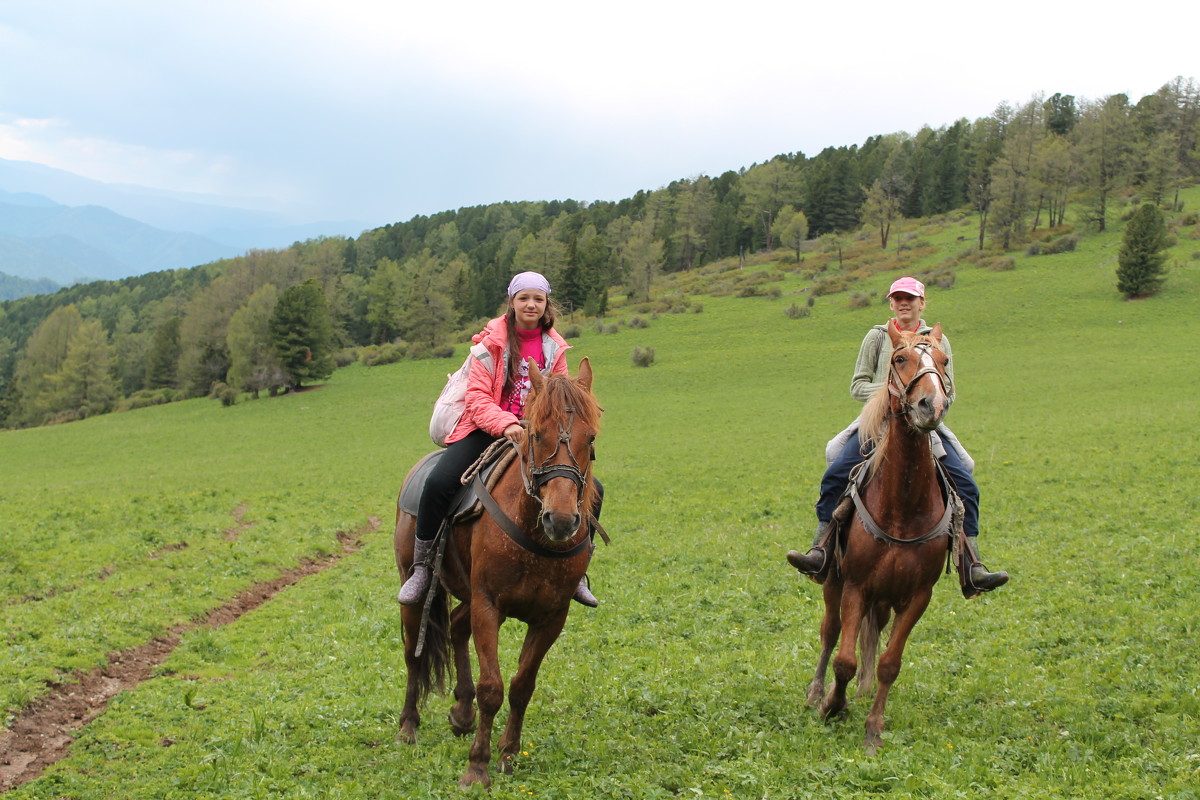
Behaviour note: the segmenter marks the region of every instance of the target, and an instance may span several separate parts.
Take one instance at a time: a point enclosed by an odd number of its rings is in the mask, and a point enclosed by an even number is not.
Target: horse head
[[[932,431],[941,423],[950,405],[946,367],[949,361],[948,355],[938,346],[943,338],[940,323],[927,335],[898,331],[889,323],[888,330],[892,345],[888,382],[892,415],[904,415],[912,427],[920,431]]]
[[[591,391],[593,373],[586,356],[581,362],[575,379],[558,373],[545,378],[531,360],[530,367],[531,390],[526,404],[526,423],[525,463],[527,490],[540,505],[539,523],[546,537],[553,542],[566,542],[578,532],[592,506],[596,488],[591,476],[591,462],[594,457],[593,443],[598,432],[601,411]]]

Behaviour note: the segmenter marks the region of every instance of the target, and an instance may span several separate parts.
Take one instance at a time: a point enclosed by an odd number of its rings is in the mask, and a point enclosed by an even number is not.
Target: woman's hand
[[[523,442],[524,436],[524,429],[520,424],[514,423],[505,428],[502,435],[515,444],[519,445]]]

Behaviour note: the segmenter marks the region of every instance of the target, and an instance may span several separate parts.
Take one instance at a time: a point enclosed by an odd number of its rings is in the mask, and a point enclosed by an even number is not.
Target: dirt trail
[[[279,591],[331,566],[343,557],[360,549],[363,536],[380,528],[381,520],[373,515],[363,527],[351,533],[338,532],[342,551],[320,558],[308,559],[274,579],[253,586],[202,618],[178,625],[151,641],[132,649],[110,655],[107,666],[84,673],[77,673],[72,681],[50,686],[50,692],[20,712],[6,732],[0,733],[0,794],[38,777],[44,769],[67,755],[78,731],[103,712],[113,697],[144,682],[178,645],[182,636],[197,628],[225,626],[269,600]]]

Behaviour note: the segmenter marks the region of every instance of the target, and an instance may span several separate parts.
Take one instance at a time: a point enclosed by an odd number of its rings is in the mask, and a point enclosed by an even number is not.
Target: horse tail
[[[433,582],[428,591],[433,594],[429,600],[429,612],[421,654],[413,657],[409,668],[417,683],[418,701],[432,692],[444,693],[452,659],[450,630],[449,595],[439,582]]]
[[[886,624],[889,612],[883,605],[875,603],[870,605],[860,624],[859,635],[859,649],[858,692],[863,695],[870,690],[875,679],[879,646],[882,630]]]

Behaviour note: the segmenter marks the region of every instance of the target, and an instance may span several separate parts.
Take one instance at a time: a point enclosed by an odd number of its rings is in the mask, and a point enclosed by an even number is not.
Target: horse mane
[[[592,393],[579,386],[575,379],[561,373],[552,373],[537,392],[532,394],[524,415],[531,429],[541,429],[556,425],[560,419],[565,423],[570,413],[574,414],[575,420],[595,433],[599,433],[600,419],[602,410]],[[582,507],[590,509],[595,495],[594,481],[585,481]],[[580,467],[586,471],[588,465],[582,463]]]
[[[882,452],[889,429],[890,405],[888,383],[890,379],[885,376],[884,383],[867,401],[859,418],[859,435],[863,450],[874,448],[875,452]],[[902,339],[900,347],[909,347],[921,341],[932,341],[929,336],[905,330],[901,335]],[[876,466],[876,459],[872,458],[868,463],[868,478]]]

